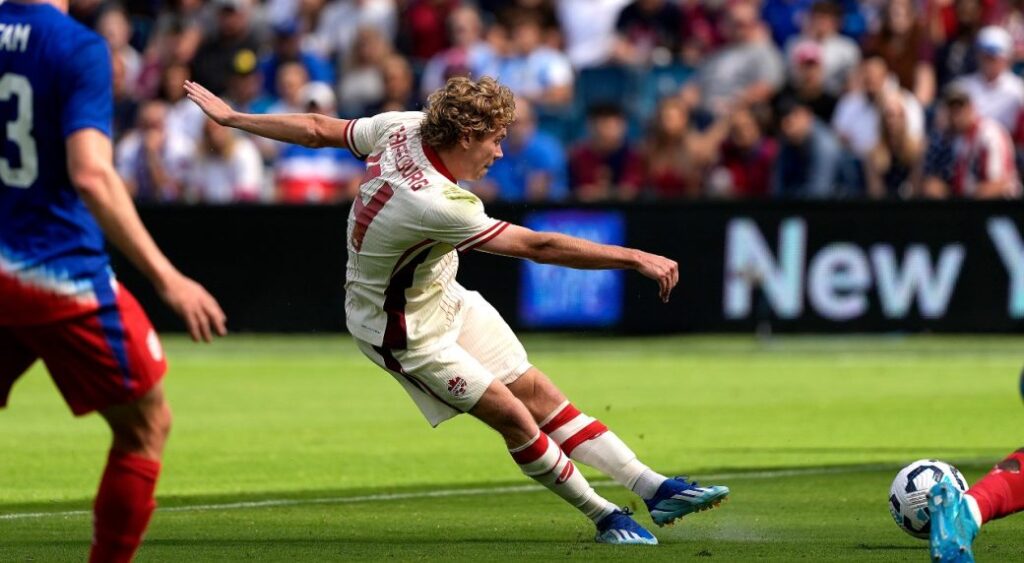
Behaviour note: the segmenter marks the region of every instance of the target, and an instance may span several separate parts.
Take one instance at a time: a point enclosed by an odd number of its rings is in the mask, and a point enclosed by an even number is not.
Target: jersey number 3
[[[7,186],[24,189],[30,187],[38,177],[38,157],[36,143],[32,136],[33,114],[33,92],[31,84],[24,75],[9,73],[0,77],[0,102],[9,101],[13,95],[17,101],[15,119],[6,123],[6,137],[18,147],[20,154],[20,167],[13,168],[10,161],[0,155],[0,182]]]

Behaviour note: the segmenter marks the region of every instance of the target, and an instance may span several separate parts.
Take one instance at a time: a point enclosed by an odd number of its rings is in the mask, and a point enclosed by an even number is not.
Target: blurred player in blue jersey
[[[101,37],[67,17],[68,1],[0,2],[0,151],[0,407],[5,406],[12,384],[38,359],[42,359],[75,416],[98,410],[113,430],[113,442],[94,506],[94,532],[90,562],[129,562],[134,555],[155,506],[153,493],[171,417],[161,383],[167,365],[157,336],[133,296],[114,279],[104,247],[103,235],[145,274],[171,308],[184,319],[194,340],[209,340],[225,333],[225,318],[217,303],[201,286],[179,273],[158,249],[141,222],[111,160],[112,78],[110,55]]]

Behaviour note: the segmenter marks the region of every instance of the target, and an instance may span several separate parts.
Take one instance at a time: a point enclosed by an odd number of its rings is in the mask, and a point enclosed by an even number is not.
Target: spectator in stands
[[[358,30],[364,28],[374,28],[389,44],[394,40],[397,26],[397,12],[394,0],[332,0],[323,8],[314,33],[306,37],[310,48],[319,51],[321,55],[331,57],[338,61],[345,61],[350,57],[352,49],[357,39]]]
[[[129,40],[132,32],[130,24],[123,9],[116,4],[104,9],[97,22],[97,31],[106,41],[110,49],[112,57],[119,57],[124,65],[124,77],[126,89],[134,95],[142,68],[142,58],[138,51],[130,45]]]
[[[880,106],[879,141],[864,160],[864,169],[868,197],[875,198],[907,198],[912,196],[922,167],[925,149],[925,139],[909,132],[905,101],[896,89],[890,89],[883,94]]]
[[[978,34],[976,43],[979,56],[980,67],[978,71],[955,81],[971,96],[975,110],[981,115],[995,119],[1008,131],[1013,131],[1018,122],[1018,117],[1024,104],[1024,80],[1010,71],[1010,58],[1012,54],[1012,40],[1008,32],[998,27],[990,26],[982,29]]]
[[[955,78],[975,72],[978,68],[978,58],[976,36],[982,25],[980,0],[954,0],[955,16],[955,34],[943,43],[936,52],[935,63],[938,90],[944,89]]]
[[[803,26],[801,35],[789,39],[786,44],[786,52],[789,60],[793,60],[792,53],[796,46],[806,41],[813,41],[821,47],[821,59],[824,73],[825,89],[833,95],[841,95],[846,89],[849,74],[858,66],[861,56],[859,46],[851,39],[839,34],[840,20],[842,14],[840,5],[831,0],[818,0],[811,7]]]
[[[211,120],[205,120],[202,139],[197,148],[197,155],[186,176],[184,195],[186,201],[194,203],[224,204],[239,202],[256,202],[262,199],[264,166],[256,146],[249,138]]]
[[[644,180],[643,161],[641,155],[627,142],[627,120],[622,108],[617,105],[609,103],[595,105],[588,109],[588,136],[570,151],[569,160],[570,181],[574,195],[580,201],[631,200],[638,195]]]
[[[709,165],[714,159],[715,145],[690,124],[689,109],[678,97],[669,97],[661,100],[648,128],[646,141],[642,152],[646,177],[644,183],[652,196],[659,199],[682,198],[697,198],[703,195],[704,179]]]
[[[948,108],[945,102],[936,103],[934,115],[928,133],[920,178],[914,182],[912,196],[917,197],[937,197],[944,196],[948,191],[948,186],[952,184],[953,176],[953,154],[952,147],[954,136],[950,123]]]
[[[1019,71],[1022,63],[1024,63],[1024,0],[1009,0],[1003,3],[1005,10],[991,23],[1003,28],[1009,33],[1012,39],[1013,48],[1011,57],[1012,65],[1015,71]]]
[[[555,5],[557,0],[514,0],[510,2],[506,0],[486,0],[477,4],[481,10],[487,13],[488,21],[492,21],[498,27],[507,29],[511,27],[511,20],[515,18],[519,12],[525,11],[533,13],[541,23],[543,42],[546,46],[555,49],[561,49],[563,43],[560,23]]]
[[[184,88],[185,81],[191,79],[190,71],[188,66],[173,63],[165,68],[161,77],[159,98],[168,103],[167,120],[167,129],[187,137],[195,142],[199,139],[205,117],[201,110],[187,98]]]
[[[562,53],[544,45],[543,36],[542,21],[536,13],[528,11],[519,11],[512,18],[509,31],[509,51],[499,58],[495,69],[483,69],[483,73],[494,75],[517,95],[526,98],[534,104],[548,107],[565,105],[572,101],[574,73],[568,58]]]
[[[292,20],[275,24],[273,51],[263,58],[259,64],[261,73],[264,77],[264,93],[273,96],[282,96],[276,85],[277,70],[286,63],[297,62],[303,66],[310,81],[317,81],[329,84],[335,84],[335,75],[334,70],[327,59],[312,51],[301,47],[302,34],[297,22]]]
[[[797,36],[801,32],[800,23],[806,19],[807,13],[815,0],[765,0],[761,9],[761,17],[767,26],[776,45],[783,46],[793,37]]]
[[[151,37],[145,53],[146,59],[159,59],[170,63],[187,64],[193,59],[202,41],[203,9],[205,3],[201,0],[174,0],[166,3],[155,23],[155,32]]]
[[[481,76],[486,69],[495,68],[496,56],[491,46],[483,39],[483,25],[476,9],[470,6],[460,6],[449,15],[448,30],[452,47],[432,57],[425,66],[420,83],[420,94],[422,99],[426,99],[429,94],[444,85],[448,78],[456,76]]]
[[[792,70],[788,81],[779,96],[794,96],[809,106],[817,117],[825,123],[830,123],[838,101],[838,97],[828,92],[825,87],[821,47],[816,41],[801,41],[790,50],[791,66]]]
[[[128,130],[134,126],[138,107],[138,103],[127,87],[125,76],[125,66],[120,56],[111,54],[113,89],[113,123],[112,129],[115,142],[121,139]]]
[[[882,12],[882,20],[880,29],[866,38],[864,51],[867,56],[880,56],[892,71],[901,87],[914,93],[921,105],[926,107],[931,105],[935,97],[936,79],[934,66],[935,50],[925,21],[916,18],[914,0],[890,0]]]
[[[460,4],[459,0],[411,0],[401,16],[401,24],[402,32],[397,39],[403,51],[417,63],[425,62],[435,55],[449,47],[448,38],[445,27],[449,15]]]
[[[196,150],[194,142],[180,133],[166,128],[168,104],[159,100],[151,100],[143,103],[140,109],[136,126],[116,145],[115,158],[117,170],[129,191],[136,200],[147,202],[170,202],[180,199],[185,177]]]
[[[369,106],[380,101],[385,93],[381,67],[385,59],[392,54],[392,48],[384,35],[374,27],[365,27],[358,30],[357,39],[346,64],[341,73],[343,78],[338,86],[339,108],[342,117],[353,118],[366,115]]]
[[[296,60],[279,65],[275,78],[277,97],[274,103],[267,108],[266,113],[296,113],[301,112],[300,94],[304,86],[310,82],[309,76],[304,65]]]
[[[254,54],[247,51],[240,51],[236,56],[233,67],[233,72],[228,82],[228,87],[225,98],[234,109],[248,113],[266,113],[275,100],[269,96],[263,94],[263,77],[260,71]]]
[[[383,95],[379,101],[370,105],[367,111],[367,116],[388,111],[403,111],[416,109],[420,106],[415,90],[413,71],[408,61],[402,56],[395,53],[385,58],[381,65],[381,73],[383,81]]]
[[[856,88],[841,98],[833,116],[832,125],[844,145],[859,159],[864,159],[878,145],[880,137],[879,125],[880,121],[879,103],[887,90],[895,90],[903,99],[904,113],[907,120],[907,133],[916,139],[924,139],[925,134],[923,110],[914,95],[900,87],[889,73],[887,65],[881,57],[873,56],[864,60],[859,70],[859,79]]]
[[[303,90],[310,81],[305,67],[299,60],[282,63],[277,69],[276,90],[280,95],[264,108],[264,113],[273,114],[281,114],[300,113],[305,111],[301,96]],[[249,138],[256,146],[264,162],[271,163],[285,147],[286,143],[258,136]]]
[[[348,150],[335,147],[327,147],[316,149],[294,144],[286,144],[275,161],[274,168],[277,202],[292,204],[329,203],[351,200],[357,194],[365,168],[364,163],[353,156]],[[303,112],[316,113],[334,117],[336,103],[332,88],[320,82],[311,82],[303,87],[299,96]]]
[[[680,0],[679,5],[681,13],[679,34],[682,43],[680,57],[683,64],[693,67],[697,67],[705,56],[726,42],[721,23],[728,8],[727,2],[716,3],[699,0]]]
[[[567,176],[567,163],[565,153],[560,142],[546,133],[537,130],[537,125],[532,106],[528,100],[517,97],[515,107],[515,120],[508,128],[508,135],[502,145],[504,156],[492,165],[485,178],[474,187],[474,192],[486,201],[497,200],[515,202],[561,201],[569,195]]]
[[[926,195],[933,197],[947,197],[952,196],[982,199],[1020,197],[1021,189],[1010,135],[996,119],[981,116],[976,110],[970,95],[961,85],[954,83],[944,91],[944,100],[952,133],[953,172],[951,182],[947,185],[931,177],[925,184],[927,190]]]
[[[681,51],[682,12],[678,6],[665,0],[634,0],[631,4],[625,7],[619,15],[616,24],[616,39],[612,57],[614,62],[645,67],[656,65],[662,66],[671,63]]]
[[[173,65],[190,65],[202,39],[202,29],[199,14],[203,5],[197,0],[180,0],[158,17],[156,24],[156,30],[142,54],[142,68],[136,84],[136,90],[140,100],[156,96],[159,90],[161,77],[165,67]]]
[[[772,195],[781,198],[834,198],[839,191],[840,172],[842,157],[840,144],[826,125],[816,118],[810,108],[798,99],[789,97],[778,100],[776,107],[776,114],[779,120],[780,146],[772,177]]]
[[[770,41],[766,31],[760,22],[755,4],[747,0],[739,0],[728,13],[725,26],[728,43],[705,59],[699,68],[695,84],[684,89],[684,96],[691,107],[698,104],[702,109],[713,114],[721,114],[733,106],[764,103],[770,100],[785,81],[784,63],[778,50]]]
[[[194,80],[201,83],[219,96],[226,90],[228,78],[231,74],[235,57],[240,50],[247,50],[259,54],[261,45],[251,27],[250,16],[250,0],[215,0],[213,4],[217,14],[217,23],[214,32],[206,36],[197,51],[192,63],[192,75]]]
[[[615,42],[615,25],[619,13],[632,0],[559,0],[557,5],[558,17],[564,36],[566,53],[573,67],[579,70],[602,65],[609,61]]]
[[[772,138],[765,135],[756,115],[751,111],[744,108],[731,113],[728,119],[728,135],[721,147],[718,165],[709,176],[709,188],[713,195],[735,198],[764,198],[771,194],[772,173],[779,151],[778,143]]]

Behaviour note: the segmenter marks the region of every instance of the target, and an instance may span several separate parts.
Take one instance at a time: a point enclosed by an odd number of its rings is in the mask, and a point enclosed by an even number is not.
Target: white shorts
[[[476,291],[466,291],[459,315],[461,323],[457,322],[449,334],[437,340],[438,344],[422,348],[402,350],[390,350],[356,339],[359,349],[376,364],[390,373],[405,389],[433,427],[442,422],[474,407],[493,380],[497,379],[508,386],[532,367],[523,346],[499,313]]]

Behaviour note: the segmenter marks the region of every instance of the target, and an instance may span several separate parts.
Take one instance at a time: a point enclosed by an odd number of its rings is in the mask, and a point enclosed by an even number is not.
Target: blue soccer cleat
[[[657,545],[658,541],[651,533],[631,518],[629,510],[617,510],[600,520],[597,524],[596,542],[601,543],[621,545]]]
[[[979,531],[979,527],[970,512],[963,494],[946,475],[942,480],[931,488],[928,499],[928,505],[930,516],[930,554],[933,561],[945,563],[971,563],[975,561],[972,550],[972,544]]]
[[[646,505],[655,524],[661,526],[672,523],[677,519],[691,513],[707,510],[716,507],[726,498],[730,491],[726,486],[700,487],[697,482],[688,482],[685,477],[676,477],[667,480],[660,486],[654,497],[645,501]]]

